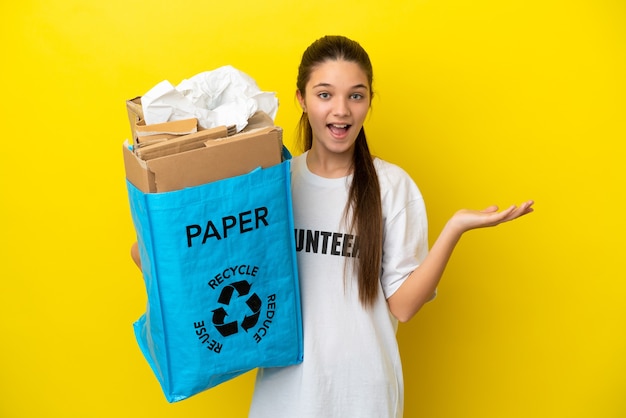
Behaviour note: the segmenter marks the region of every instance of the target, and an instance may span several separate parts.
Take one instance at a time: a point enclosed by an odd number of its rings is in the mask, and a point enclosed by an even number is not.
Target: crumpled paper
[[[141,97],[141,101],[146,125],[192,118],[196,118],[200,127],[207,129],[219,126],[236,126],[238,132],[245,128],[250,117],[258,111],[264,111],[274,120],[278,107],[278,100],[273,92],[263,92],[251,77],[229,65],[210,71],[203,72],[183,81],[176,87],[166,80],[159,83]]]

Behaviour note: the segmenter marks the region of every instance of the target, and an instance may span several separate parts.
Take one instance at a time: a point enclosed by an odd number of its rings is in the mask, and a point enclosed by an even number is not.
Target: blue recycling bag
[[[302,362],[302,330],[290,186],[290,160],[266,169],[258,169],[248,174],[176,191],[161,193],[143,193],[127,181],[127,186],[132,217],[136,229],[148,302],[145,314],[134,323],[135,334],[141,350],[157,378],[169,403],[180,401],[258,367],[280,367]]]

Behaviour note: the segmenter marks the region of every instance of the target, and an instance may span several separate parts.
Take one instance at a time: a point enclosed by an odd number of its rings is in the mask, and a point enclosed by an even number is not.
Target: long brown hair
[[[362,126],[356,140],[352,164],[353,178],[349,192],[349,197],[345,212],[346,216],[351,212],[353,217],[348,226],[359,237],[358,278],[359,298],[362,304],[367,307],[372,306],[378,296],[378,284],[381,270],[382,248],[382,216],[380,187],[373,161],[366,139],[364,128]],[[368,79],[370,94],[370,103],[373,96],[372,88],[373,74],[372,64],[367,53],[358,43],[343,36],[326,36],[317,40],[305,50],[298,70],[297,88],[303,97],[312,71],[321,63],[331,60],[344,60],[358,64]],[[303,112],[299,125],[299,137],[300,145],[304,151],[311,149],[313,139],[312,130],[307,114]]]

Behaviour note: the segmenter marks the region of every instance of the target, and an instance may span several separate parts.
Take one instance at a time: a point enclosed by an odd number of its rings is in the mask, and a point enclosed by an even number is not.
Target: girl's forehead
[[[340,87],[364,85],[369,88],[369,82],[366,74],[358,63],[352,61],[340,60],[327,60],[313,67],[307,84],[311,87],[321,84]]]

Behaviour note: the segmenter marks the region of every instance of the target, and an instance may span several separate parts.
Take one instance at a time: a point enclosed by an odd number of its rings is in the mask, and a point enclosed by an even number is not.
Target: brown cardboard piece
[[[143,111],[141,101],[141,96],[126,101],[128,116],[132,134],[132,138],[135,144],[148,144],[197,132],[198,130],[198,122],[196,118],[193,118],[156,124],[146,125],[143,115]]]
[[[248,124],[244,130],[236,134],[226,127],[220,127],[202,130],[186,135],[179,135],[186,129],[197,126],[197,120],[176,121],[163,123],[156,127],[152,125],[146,126],[143,117],[143,110],[141,106],[141,96],[126,101],[133,143],[125,142],[123,148],[124,161],[127,179],[136,187],[145,193],[152,193],[174,191],[248,173],[259,167],[266,168],[282,162],[282,129],[274,125],[272,118],[263,112],[257,112],[248,120]],[[179,132],[175,138],[149,145],[141,141],[142,131],[154,134],[143,138],[147,138]],[[171,148],[166,154],[152,154],[149,158],[141,159],[142,151],[151,148]],[[195,144],[193,149],[177,146],[176,143],[183,143],[191,139]],[[203,139],[199,144],[195,141],[196,137]],[[132,150],[137,146],[137,154]],[[172,144],[165,145],[166,141]]]
[[[142,146],[147,145],[153,142],[159,142],[165,139],[169,139],[177,137],[186,136],[195,132],[201,132],[206,129],[199,126],[196,118],[146,125],[145,123],[141,101],[141,95],[132,99],[126,101],[127,112],[131,130],[131,137],[134,145]],[[274,124],[270,116],[263,112],[256,112],[248,121],[247,125],[243,131],[247,131],[261,127],[266,127]]]
[[[139,96],[126,101],[126,105],[129,122],[131,129],[131,136],[133,143],[137,143],[138,134],[136,126],[143,120],[143,111],[141,101],[141,97]]]
[[[137,136],[136,141],[139,143],[148,143],[159,142],[163,140],[178,137],[182,135],[186,135],[196,133],[198,130],[198,124],[196,118],[182,120],[148,125],[145,124],[145,120],[142,119],[137,122],[134,128]]]
[[[133,151],[128,141],[124,142],[123,151],[127,179],[136,187],[145,193],[168,192],[245,174],[259,167],[266,168],[282,162],[282,128],[274,126],[270,116],[257,114],[246,129],[240,133],[224,138],[207,140],[202,148],[178,153],[145,161],[139,158]]]
[[[143,160],[148,160],[194,149],[203,147],[205,142],[210,139],[217,139],[226,137],[235,133],[230,133],[226,126],[217,127],[170,139],[147,144],[136,148],[135,153]]]

